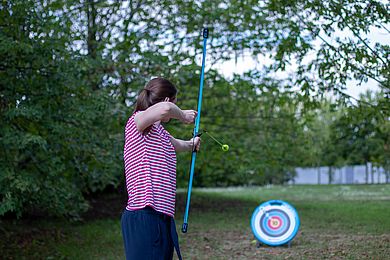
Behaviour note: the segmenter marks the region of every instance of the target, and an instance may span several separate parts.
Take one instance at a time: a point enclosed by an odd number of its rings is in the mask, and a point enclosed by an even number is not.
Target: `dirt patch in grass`
[[[58,255],[52,247],[48,246],[49,242],[51,244],[65,240],[69,234],[67,234],[60,228],[55,227],[51,228],[41,228],[25,226],[19,222],[18,227],[11,227],[2,230],[0,245],[1,259],[42,259],[43,256],[48,259],[62,259],[62,257]]]
[[[0,219],[0,259],[52,259],[63,259],[56,251],[52,244],[61,243],[75,235],[70,233],[67,227],[76,224],[80,224],[99,219],[119,219],[127,199],[127,194],[119,191],[114,193],[108,193],[91,196],[88,199],[90,206],[89,210],[85,213],[81,215],[81,220],[76,222],[72,221],[68,221],[64,218],[60,218],[48,217],[41,213],[37,214],[33,212],[17,220],[9,218]]]

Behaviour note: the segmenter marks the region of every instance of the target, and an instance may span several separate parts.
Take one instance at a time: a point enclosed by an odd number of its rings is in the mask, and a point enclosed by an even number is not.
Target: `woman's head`
[[[163,102],[168,97],[170,102],[174,102],[176,97],[177,91],[176,87],[168,80],[163,78],[154,78],[147,83],[145,87],[141,90],[138,96],[136,104],[135,111],[141,111],[145,110],[149,107],[159,102]]]

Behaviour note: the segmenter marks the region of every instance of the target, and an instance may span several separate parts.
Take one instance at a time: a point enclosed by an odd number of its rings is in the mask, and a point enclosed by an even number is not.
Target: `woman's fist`
[[[200,137],[196,137],[194,138],[193,138],[189,141],[191,142],[193,151],[194,151],[198,152],[200,149],[200,145],[201,141]]]
[[[183,114],[183,117],[181,121],[184,123],[189,124],[194,123],[195,119],[197,115],[197,111],[193,110],[182,110]]]

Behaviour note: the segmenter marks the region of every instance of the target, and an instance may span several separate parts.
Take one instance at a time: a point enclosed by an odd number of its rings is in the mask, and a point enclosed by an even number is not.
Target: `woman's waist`
[[[173,209],[169,211],[157,210],[153,207],[150,205],[138,207],[132,207],[128,205],[125,209],[125,212],[129,214],[147,214],[154,215],[164,220],[170,220],[174,215],[174,209]]]

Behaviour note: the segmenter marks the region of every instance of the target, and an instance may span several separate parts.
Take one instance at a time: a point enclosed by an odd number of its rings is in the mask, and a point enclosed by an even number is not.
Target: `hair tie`
[[[145,88],[143,88],[140,93],[141,94],[142,92],[146,92],[145,93],[148,97],[150,93],[150,90]]]

